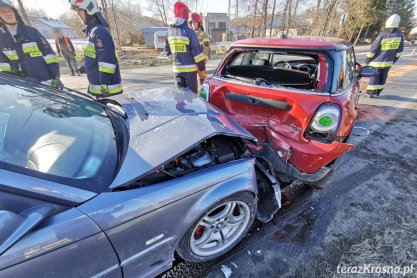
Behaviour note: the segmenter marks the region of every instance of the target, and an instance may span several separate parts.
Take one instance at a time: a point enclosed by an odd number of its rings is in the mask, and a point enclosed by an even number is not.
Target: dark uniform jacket
[[[45,38],[36,29],[22,24],[18,24],[17,33],[15,36],[16,42],[12,37],[12,36],[6,27],[0,27],[0,71],[7,72],[34,78],[40,81],[48,81],[56,78],[60,76],[60,71],[57,56]]]
[[[166,40],[165,51],[168,56],[172,54],[173,58],[173,70],[174,74],[179,73],[196,72],[198,70],[202,71],[205,70],[205,56],[200,46],[200,43],[194,31],[185,22],[180,25],[173,25],[169,28],[166,36]]]
[[[89,82],[89,93],[96,95],[102,95],[102,91],[100,89],[100,85],[108,85],[109,95],[121,94],[123,91],[121,83],[121,76],[114,42],[107,28],[96,19],[94,19],[87,25],[86,32],[88,39],[88,43],[85,49],[85,55],[84,66]]]
[[[398,31],[398,29],[390,28],[392,29],[387,29],[376,38],[372,45],[367,57],[366,63],[376,68],[388,68],[392,66],[398,59],[401,55],[404,47],[404,39],[402,33]]]

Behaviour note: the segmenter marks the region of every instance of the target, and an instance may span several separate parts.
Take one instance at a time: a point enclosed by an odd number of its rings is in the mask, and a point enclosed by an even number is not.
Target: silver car
[[[157,275],[171,267],[175,252],[186,261],[197,262],[212,260],[231,250],[246,234],[255,219],[267,222],[280,207],[280,189],[270,172],[267,164],[254,157],[250,149],[257,148],[255,138],[228,117],[190,92],[173,89],[158,89],[125,94],[111,100],[94,101],[76,92],[60,92],[0,73],[0,277],[149,277]]]

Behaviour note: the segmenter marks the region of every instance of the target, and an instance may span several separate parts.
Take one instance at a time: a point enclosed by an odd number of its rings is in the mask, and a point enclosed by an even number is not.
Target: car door
[[[34,193],[28,194],[33,196],[26,196],[25,191],[17,194],[5,191],[0,178],[0,277],[60,277],[122,277],[117,256],[107,237],[91,219],[76,208],[70,207],[59,203],[42,200],[48,198],[44,196],[40,198],[33,197]]]

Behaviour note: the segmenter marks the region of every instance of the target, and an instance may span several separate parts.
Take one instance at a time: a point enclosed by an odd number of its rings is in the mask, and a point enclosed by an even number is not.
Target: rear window
[[[262,84],[262,86],[283,86],[306,90],[323,91],[328,80],[327,68],[329,64],[325,57],[321,54],[317,53],[306,53],[291,51],[256,50],[248,51],[236,51],[228,63],[223,69],[220,75],[227,78],[236,79],[240,81],[257,84]],[[325,76],[320,76],[323,72],[320,67],[325,67]],[[322,82],[321,86],[318,81]]]
[[[98,187],[109,183],[115,170],[115,163],[117,156],[113,126],[104,110],[98,105],[93,102],[64,93],[59,95],[41,87],[37,88],[31,84],[22,83],[12,84],[0,78],[0,157],[1,167],[11,168],[15,171],[30,175],[40,174],[42,178],[77,186],[87,190],[100,191]]]

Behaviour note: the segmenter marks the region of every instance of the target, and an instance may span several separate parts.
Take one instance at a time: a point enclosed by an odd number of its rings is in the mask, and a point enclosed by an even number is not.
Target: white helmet
[[[13,11],[16,17],[16,21],[19,23],[23,23],[23,21],[17,10],[14,5],[12,1],[10,0],[0,0],[0,8],[11,8]],[[0,23],[6,23],[3,20],[3,19],[0,18]]]
[[[0,0],[0,8],[13,8],[13,9],[15,8],[13,2],[12,4],[11,0]]]
[[[69,2],[73,8],[78,8],[86,10],[87,14],[92,15],[96,14],[96,13],[100,12],[100,8],[99,10],[97,2],[96,0],[69,0]]]
[[[387,20],[385,26],[385,28],[398,28],[400,24],[401,19],[399,15],[395,14],[393,15],[391,15]]]

